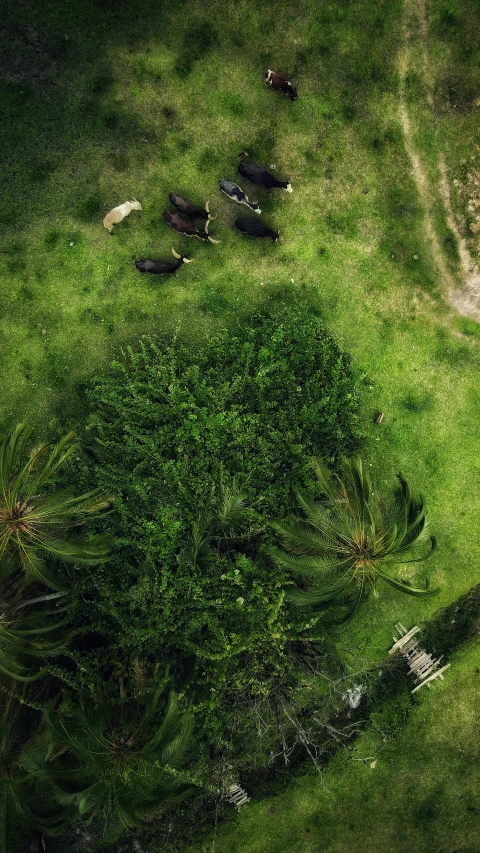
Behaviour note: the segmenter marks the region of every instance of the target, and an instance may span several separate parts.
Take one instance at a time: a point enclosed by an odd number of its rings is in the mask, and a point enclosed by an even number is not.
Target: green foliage
[[[178,697],[171,691],[159,720],[158,711],[164,688],[164,681],[156,675],[153,682],[145,680],[140,670],[135,695],[128,700],[123,696],[119,707],[113,709],[104,704],[91,708],[81,704],[64,713],[48,710],[43,714],[47,732],[47,750],[39,761],[31,763],[32,773],[50,785],[62,807],[72,808],[76,817],[87,815],[89,820],[96,816],[103,820],[110,840],[117,838],[124,830],[146,825],[166,803],[176,802],[186,796],[191,788],[179,771],[186,757],[192,730],[192,718],[180,710]]]
[[[435,539],[431,536],[426,507],[422,497],[414,498],[405,479],[399,474],[399,485],[388,508],[359,460],[343,459],[341,475],[333,474],[316,459],[312,465],[321,488],[323,501],[316,503],[299,494],[298,499],[306,518],[274,523],[273,527],[279,534],[284,548],[269,550],[276,565],[302,578],[302,587],[289,592],[287,597],[300,608],[325,610],[334,605],[335,621],[347,621],[356,610],[368,586],[372,587],[375,594],[378,580],[383,580],[396,589],[413,596],[422,597],[435,595],[439,590],[420,589],[392,576],[390,572],[392,565],[418,562],[427,558],[435,549]]]
[[[39,785],[36,777],[27,767],[37,752],[37,743],[33,740],[29,740],[29,732],[31,725],[27,709],[16,701],[13,697],[9,697],[6,702],[0,722],[0,851],[7,851],[7,827],[13,816],[25,826],[33,829],[35,827],[48,834],[55,834],[61,830],[63,823],[58,810],[49,800],[48,793]]]
[[[94,471],[98,488],[116,491],[115,513],[109,520],[117,541],[112,561],[96,569],[83,586],[104,613],[121,627],[120,658],[143,651],[168,660],[177,676],[196,684],[199,700],[211,708],[220,690],[246,687],[261,691],[266,673],[284,668],[285,616],[283,609],[283,573],[275,571],[259,554],[267,517],[287,510],[294,503],[293,489],[312,487],[307,460],[316,450],[332,457],[357,445],[360,433],[357,422],[357,392],[349,362],[313,312],[302,306],[256,316],[234,334],[222,330],[195,352],[176,338],[166,343],[144,338],[138,352],[130,350],[124,364],[115,364],[112,374],[96,382],[89,392],[91,445],[100,459]]]
[[[34,666],[34,661],[57,655],[64,651],[67,645],[65,626],[69,619],[69,615],[58,618],[61,613],[70,608],[71,602],[59,604],[58,600],[68,594],[60,592],[30,596],[25,595],[25,587],[4,582],[0,587],[0,671],[5,675],[16,680],[26,682],[36,680],[44,674],[46,667]]]
[[[109,505],[111,498],[97,489],[76,498],[72,487],[45,493],[44,486],[54,478],[65,463],[78,449],[73,432],[68,432],[52,450],[45,442],[33,448],[27,457],[26,449],[31,432],[24,424],[19,424],[0,442],[0,575],[7,576],[19,566],[29,581],[35,580],[58,589],[65,588],[65,582],[52,573],[44,557],[61,562],[95,564],[106,558],[108,551],[107,543],[98,537],[89,541],[72,538],[70,531],[84,522],[87,516],[94,517]]]

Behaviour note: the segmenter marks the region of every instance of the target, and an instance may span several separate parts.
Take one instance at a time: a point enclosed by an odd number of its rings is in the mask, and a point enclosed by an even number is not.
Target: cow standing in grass
[[[199,231],[190,221],[183,217],[177,212],[166,210],[163,214],[166,221],[170,224],[172,228],[188,237],[195,237],[201,240],[213,243],[217,243],[220,241],[212,239],[208,234],[209,219],[206,223],[204,231]]]
[[[238,230],[245,234],[259,238],[264,238],[269,237],[275,242],[279,239],[279,232],[271,229],[268,226],[252,217],[243,217],[237,219],[234,225]]]
[[[162,274],[173,274],[185,263],[191,263],[193,259],[189,259],[182,255],[178,255],[172,247],[172,253],[177,260],[176,263],[167,262],[144,259],[144,260],[135,261],[135,266],[141,273]]]
[[[289,81],[286,77],[278,72],[267,69],[264,79],[267,84],[271,86],[274,90],[281,91],[293,101],[295,101],[298,97],[298,91]]]
[[[135,198],[131,201],[128,201],[114,208],[104,217],[103,223],[112,235],[114,226],[122,221],[125,217],[129,215],[132,210],[143,210],[141,205]]]
[[[223,178],[219,183],[220,190],[229,198],[237,203],[244,204],[254,212],[260,214],[261,210],[257,203],[253,202],[250,202],[247,196],[244,192],[238,185],[231,181]]]
[[[170,193],[169,198],[170,202],[174,205],[181,214],[191,219],[203,219],[208,221],[216,218],[211,215],[209,211],[209,202],[207,201],[205,205],[205,209],[199,208],[197,207],[187,200],[176,194]]]
[[[278,188],[284,189],[288,192],[292,192],[291,184],[287,181],[281,181],[261,167],[245,159],[239,163],[237,170],[243,177],[255,184],[262,185],[267,189]],[[239,156],[243,157],[247,155],[244,153]]]

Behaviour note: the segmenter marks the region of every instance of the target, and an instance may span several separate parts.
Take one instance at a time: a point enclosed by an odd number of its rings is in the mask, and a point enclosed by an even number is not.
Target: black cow
[[[251,217],[243,217],[236,220],[234,226],[240,231],[251,236],[258,237],[270,237],[275,242],[279,239],[279,232],[271,229],[261,222]]]
[[[257,203],[253,203],[249,202],[248,198],[238,185],[226,179],[221,179],[219,183],[220,190],[232,200],[245,205],[251,209],[254,213],[260,214],[261,210]]]
[[[135,261],[135,266],[141,273],[164,274],[170,274],[175,272],[185,263],[190,263],[194,259],[189,259],[184,256],[177,254],[172,247],[172,253],[177,260],[176,263],[172,263],[159,261],[143,260]]]
[[[264,79],[266,83],[270,85],[273,89],[281,91],[293,101],[295,101],[298,97],[298,91],[288,80],[285,76],[277,72],[267,69]]]
[[[206,222],[204,231],[200,231],[190,222],[186,219],[182,217],[179,213],[166,210],[163,215],[167,222],[177,231],[188,237],[196,237],[202,240],[217,243],[220,241],[215,240],[208,235],[208,230],[209,220]]]
[[[170,193],[169,198],[170,202],[175,206],[180,213],[186,216],[190,219],[203,219],[207,220],[214,219],[209,212],[209,202],[207,201],[205,205],[205,210],[197,207],[185,199],[176,194]]]
[[[292,192],[292,187],[288,181],[280,181],[263,168],[245,159],[239,163],[237,170],[241,175],[253,183],[258,185],[262,185],[269,190],[272,188],[282,188],[288,192]],[[243,154],[239,156],[245,156]]]

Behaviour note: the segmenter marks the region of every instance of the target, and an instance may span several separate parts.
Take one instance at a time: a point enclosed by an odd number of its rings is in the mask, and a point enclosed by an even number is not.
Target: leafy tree
[[[129,655],[147,651],[170,663],[172,675],[186,679],[211,704],[226,685],[250,684],[253,692],[265,685],[265,673],[284,666],[282,612],[284,577],[259,556],[260,537],[265,534],[267,520],[294,506],[294,488],[308,489],[311,479],[307,460],[320,449],[328,455],[354,451],[360,435],[357,416],[359,394],[350,361],[322,325],[318,315],[304,304],[256,314],[232,330],[222,329],[195,347],[175,337],[167,340],[146,338],[105,376],[98,378],[88,392],[92,413],[87,427],[98,462],[86,461],[94,476],[83,481],[86,489],[95,484],[118,495],[110,524],[117,540],[111,560],[84,580],[83,590],[98,607],[84,616],[104,631],[107,618],[121,627],[116,659],[123,662]]]
[[[115,708],[103,703],[93,708],[88,708],[82,703],[66,714],[47,710],[44,715],[47,730],[48,752],[40,774],[50,783],[57,799],[63,806],[74,807],[77,815],[103,818],[109,839],[117,838],[125,830],[147,824],[165,804],[176,802],[187,795],[191,787],[178,770],[185,758],[191,737],[192,721],[190,716],[180,711],[178,698],[174,692],[170,692],[161,722],[156,717],[164,686],[158,680],[152,690],[143,685],[138,690],[132,715],[129,701],[125,701]]]
[[[438,590],[416,588],[391,575],[393,565],[422,561],[433,553],[436,541],[430,534],[428,515],[423,498],[412,497],[407,481],[399,474],[399,485],[389,506],[385,504],[359,459],[344,459],[341,476],[330,472],[325,465],[315,460],[313,467],[323,495],[323,501],[314,502],[298,494],[298,499],[306,518],[274,522],[273,526],[280,537],[283,547],[270,549],[270,554],[276,565],[302,578],[302,586],[288,592],[288,598],[300,608],[319,608],[324,610],[332,605],[336,606],[340,621],[350,617],[355,612],[367,587],[372,587],[375,595],[378,580],[382,580],[398,590],[419,597],[435,595]]]
[[[111,498],[97,489],[75,498],[73,488],[45,492],[44,487],[78,448],[72,432],[67,433],[52,449],[45,443],[33,448],[27,456],[26,449],[31,432],[24,424],[18,424],[0,443],[0,576],[6,577],[19,565],[28,580],[36,580],[57,589],[65,588],[65,584],[47,568],[46,557],[62,562],[95,564],[107,558],[108,548],[106,541],[98,536],[88,541],[72,537],[71,530],[84,523],[87,516],[94,517],[110,504]]]
[[[36,680],[44,674],[46,667],[34,666],[34,660],[60,654],[66,649],[67,639],[63,632],[58,632],[69,620],[69,616],[58,618],[61,613],[70,608],[71,602],[63,603],[60,608],[57,600],[66,596],[65,591],[26,597],[24,586],[15,587],[10,578],[0,585],[0,671],[9,677],[19,681],[26,682]]]

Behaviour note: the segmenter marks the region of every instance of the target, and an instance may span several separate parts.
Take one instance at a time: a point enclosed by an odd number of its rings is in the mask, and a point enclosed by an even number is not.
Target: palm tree
[[[44,443],[32,449],[26,458],[26,447],[32,431],[23,424],[18,424],[0,443],[0,576],[5,577],[19,565],[29,580],[37,580],[56,589],[66,589],[66,583],[58,579],[46,565],[45,557],[66,563],[80,563],[95,564],[107,558],[108,546],[105,538],[95,537],[89,541],[71,537],[71,530],[84,523],[87,516],[94,517],[111,504],[112,496],[101,494],[100,488],[75,498],[72,488],[44,492],[44,487],[78,448],[73,431],[69,432],[52,449]]]
[[[368,585],[377,594],[377,582],[380,578],[396,589],[411,595],[421,597],[435,595],[439,590],[420,589],[392,576],[390,570],[393,565],[417,562],[425,559],[433,553],[436,540],[430,535],[427,511],[422,497],[414,498],[404,477],[398,474],[399,485],[389,506],[384,503],[359,459],[349,460],[344,459],[342,475],[332,474],[323,463],[315,460],[312,465],[325,499],[317,503],[297,495],[306,518],[275,522],[272,526],[279,534],[283,548],[270,549],[270,555],[278,566],[300,576],[303,586],[288,592],[288,598],[299,607],[325,609],[333,605],[340,614],[338,621],[344,621],[355,612]]]
[[[16,586],[12,577],[0,584],[0,672],[16,681],[27,682],[37,680],[45,673],[46,667],[35,666],[33,661],[57,655],[66,650],[68,639],[63,632],[58,636],[58,629],[63,628],[69,620],[69,616],[58,617],[72,606],[71,599],[62,602],[59,608],[59,599],[65,599],[67,592],[59,592],[25,597],[25,586]]]
[[[48,808],[48,793],[39,789],[36,774],[29,772],[25,765],[32,761],[38,748],[35,737],[29,740],[29,732],[32,724],[24,707],[10,695],[6,701],[0,724],[0,851],[7,851],[7,821],[11,815],[17,823],[21,822],[29,827],[38,829],[46,834],[56,834],[61,830],[63,822],[58,812],[58,807]]]
[[[49,743],[49,750],[44,768],[45,778],[51,783],[56,797],[63,806],[75,806],[77,816],[87,815],[103,818],[111,840],[118,838],[123,831],[147,824],[159,811],[164,804],[177,801],[185,797],[191,788],[177,770],[185,756],[190,738],[192,723],[190,716],[181,714],[177,696],[171,691],[161,723],[154,721],[164,686],[156,683],[153,690],[139,692],[134,715],[124,705],[112,712],[105,704],[95,708],[86,708],[82,703],[65,716],[47,710],[44,715]]]

